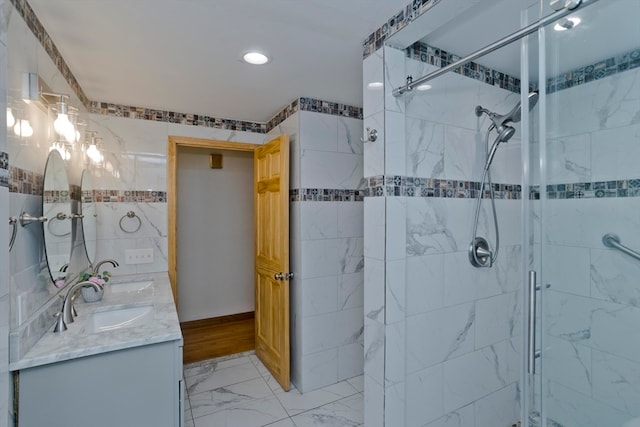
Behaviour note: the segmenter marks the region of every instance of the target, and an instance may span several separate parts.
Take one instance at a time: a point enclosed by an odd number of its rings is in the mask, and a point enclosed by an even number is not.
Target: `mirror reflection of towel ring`
[[[142,222],[139,216],[138,217],[134,211],[129,211],[120,219],[119,224],[119,226],[123,232],[128,233],[135,233],[141,228]],[[128,218],[133,218],[137,219],[138,223],[136,228],[134,229],[125,229],[123,226],[123,221]]]
[[[47,228],[48,230],[53,236],[58,237],[63,237],[68,235],[71,234],[71,229],[67,232],[62,234],[56,233],[53,231],[51,227],[52,223],[57,222],[53,220],[63,221],[68,219],[71,220],[72,218],[71,216],[67,216],[64,212],[60,212],[52,218],[51,219],[47,224]]]

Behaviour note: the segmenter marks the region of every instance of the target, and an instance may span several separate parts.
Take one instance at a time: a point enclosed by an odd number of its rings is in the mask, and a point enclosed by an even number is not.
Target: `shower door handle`
[[[535,338],[536,334],[536,308],[537,292],[540,288],[536,284],[536,271],[530,270],[528,277],[528,289],[529,293],[528,304],[528,336],[527,351],[528,355],[527,360],[527,372],[530,374],[535,374],[535,359],[540,357],[540,352],[536,350],[536,342]]]

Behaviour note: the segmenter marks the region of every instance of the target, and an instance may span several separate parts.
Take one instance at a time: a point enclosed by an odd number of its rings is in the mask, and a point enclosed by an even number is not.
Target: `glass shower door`
[[[539,399],[537,424],[555,427],[589,427],[640,426],[640,260],[631,252],[616,248],[615,242],[640,253],[640,23],[640,3],[636,0],[607,0],[585,7],[540,31],[540,62],[545,75],[539,82],[542,98],[537,139],[539,143],[539,166],[539,203],[531,204],[537,223],[534,227],[537,244],[534,250],[541,288],[538,292],[539,334],[536,344],[541,353],[537,366],[535,399]]]

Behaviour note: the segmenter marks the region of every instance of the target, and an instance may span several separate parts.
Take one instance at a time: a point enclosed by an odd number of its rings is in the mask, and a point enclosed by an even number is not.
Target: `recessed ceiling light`
[[[383,83],[381,82],[370,82],[372,83],[368,83],[367,88],[370,89],[379,89],[383,87]]]
[[[422,84],[418,86],[415,88],[419,91],[424,91],[429,90],[433,87],[431,85],[427,84]]]
[[[245,53],[243,56],[243,60],[249,64],[258,65],[267,64],[265,63],[269,62],[269,58],[264,54],[256,51],[252,51]]]
[[[554,30],[557,31],[565,31],[573,28],[580,24],[581,21],[580,18],[574,17],[570,17],[572,18],[566,18],[559,22],[554,25]]]

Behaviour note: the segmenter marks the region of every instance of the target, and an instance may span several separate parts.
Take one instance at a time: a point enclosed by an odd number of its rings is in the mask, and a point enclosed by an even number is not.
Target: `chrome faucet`
[[[61,332],[67,330],[67,323],[74,323],[73,312],[73,304],[77,291],[86,286],[93,287],[97,291],[101,291],[104,287],[94,282],[86,281],[76,283],[71,286],[64,299],[62,309],[60,313],[55,327],[53,332]]]
[[[104,264],[107,263],[111,264],[114,268],[116,268],[120,265],[119,264],[116,260],[110,259],[106,259],[98,262],[95,266],[93,270],[94,273],[98,274],[99,272],[100,267]]]

